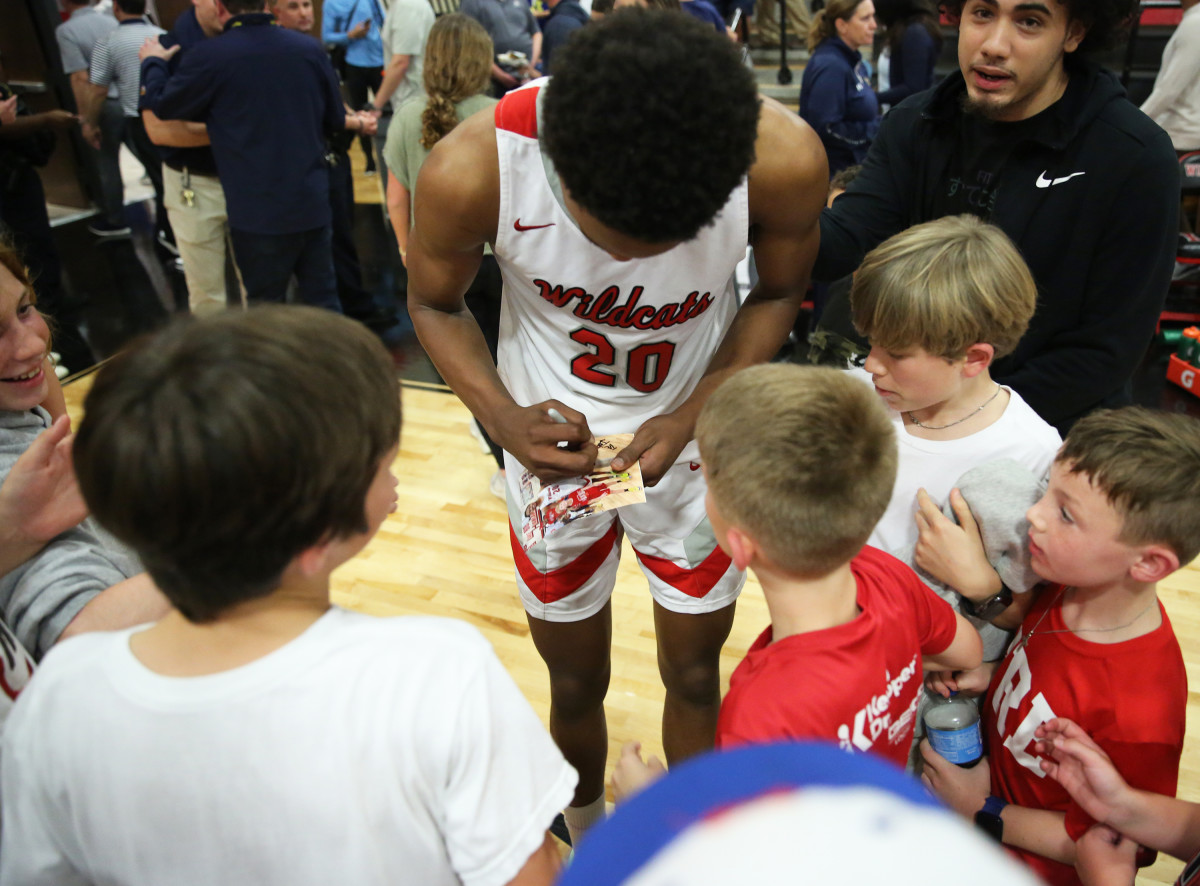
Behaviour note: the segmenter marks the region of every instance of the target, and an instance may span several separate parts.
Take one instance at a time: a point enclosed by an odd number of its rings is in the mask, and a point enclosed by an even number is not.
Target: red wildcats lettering
[[[711,306],[713,299],[710,292],[691,291],[682,302],[670,302],[656,308],[650,305],[638,305],[645,290],[641,285],[632,287],[625,301],[621,302],[621,288],[613,284],[601,291],[599,295],[591,295],[581,287],[550,283],[542,279],[533,279],[540,297],[555,307],[571,310],[576,317],[598,324],[619,328],[634,328],[642,330],[659,330],[686,322],[704,313]]]

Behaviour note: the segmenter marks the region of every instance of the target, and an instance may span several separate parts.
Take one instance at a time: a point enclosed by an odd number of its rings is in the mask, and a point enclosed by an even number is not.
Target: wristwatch
[[[1007,586],[1002,584],[999,592],[977,603],[963,597],[963,611],[970,615],[983,620],[990,621],[1002,613],[1013,603],[1013,592]]]
[[[998,843],[1003,843],[1003,831],[1004,827],[1001,815],[1002,810],[1008,805],[1007,801],[995,796],[988,796],[982,809],[974,814],[974,824]]]

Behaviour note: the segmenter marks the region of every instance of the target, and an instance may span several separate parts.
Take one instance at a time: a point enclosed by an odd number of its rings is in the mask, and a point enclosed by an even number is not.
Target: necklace
[[[1001,386],[998,383],[994,392],[978,407],[967,415],[950,423],[939,426],[932,426],[924,424],[918,420],[912,412],[904,413],[913,425],[928,430],[940,430],[949,428],[964,422],[980,412],[985,408],[997,397],[1001,390]]]
[[[1083,632],[1106,633],[1114,632],[1125,629],[1131,626],[1154,607],[1157,602],[1156,598],[1128,622],[1114,627],[1100,628],[1056,629],[1041,631],[1043,635],[1062,633],[1079,633]],[[1056,598],[1043,612],[1029,632],[1020,638],[1014,648],[1019,649],[1026,647],[1045,618],[1049,613],[1059,602],[1068,588],[1063,587]]]

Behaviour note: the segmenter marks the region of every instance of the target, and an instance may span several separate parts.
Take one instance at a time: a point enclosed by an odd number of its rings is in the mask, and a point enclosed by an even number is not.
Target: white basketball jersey
[[[619,262],[587,239],[557,199],[537,141],[538,99],[544,80],[507,94],[495,110],[500,179],[500,201],[495,253],[504,281],[498,364],[500,376],[517,403],[527,406],[553,397],[584,414],[594,435],[632,432],[651,417],[671,412],[691,394],[724,336],[739,306],[732,273],[747,248],[749,219],[746,183],[739,184],[713,222],[695,238],[656,257]]]

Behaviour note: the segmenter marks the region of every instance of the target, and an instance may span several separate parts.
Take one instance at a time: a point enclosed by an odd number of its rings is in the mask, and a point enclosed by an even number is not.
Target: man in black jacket
[[[821,251],[813,277],[833,281],[855,270],[865,253],[888,237],[912,225],[949,214],[971,213],[999,225],[1015,241],[1039,284],[1038,309],[1017,351],[994,364],[993,377],[1017,390],[1038,413],[1064,433],[1077,418],[1096,408],[1130,402],[1129,379],[1152,335],[1170,279],[1177,231],[1178,172],[1169,137],[1127,100],[1115,77],[1083,57],[1091,49],[1110,44],[1137,5],[1136,0],[964,0],[942,4],[959,19],[959,73],[898,105],[885,120],[857,179],[821,218]]]

